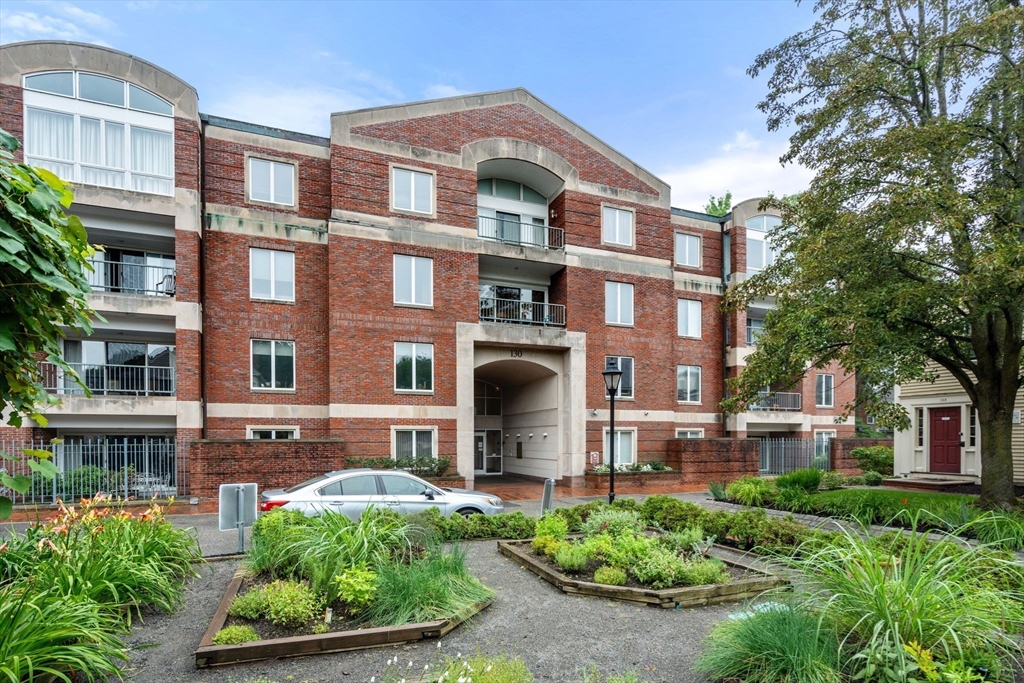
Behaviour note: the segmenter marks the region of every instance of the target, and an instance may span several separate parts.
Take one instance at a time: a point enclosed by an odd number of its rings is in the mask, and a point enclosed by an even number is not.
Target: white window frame
[[[698,269],[702,269],[703,251],[703,237],[691,233],[681,232],[674,232],[674,238],[675,242],[674,247],[674,265],[681,267]],[[696,240],[696,244],[695,253],[691,253],[691,249],[689,248],[690,240]],[[682,254],[683,260],[679,259]],[[683,248],[679,249],[682,244]]]
[[[635,289],[633,284],[609,280],[605,282],[605,288],[606,300],[605,304],[606,318],[606,324],[620,326],[633,327],[635,323]],[[608,305],[609,285],[615,286],[617,295],[616,299],[617,303],[616,316],[617,320],[608,320]],[[624,287],[628,288],[630,296],[630,318],[628,322],[622,322],[622,292]]]
[[[269,249],[258,247],[250,247],[249,251],[250,259],[249,269],[250,271],[250,298],[261,301],[295,302],[296,285],[295,278],[296,273],[295,260],[295,251]],[[270,253],[270,278],[271,294],[269,298],[261,296],[257,296],[253,289],[254,278],[253,267],[253,254],[258,251]],[[292,294],[291,298],[286,298],[282,296],[277,296],[276,288],[277,280],[276,274],[277,266],[277,254],[286,253],[291,255],[292,261]]]
[[[636,214],[635,210],[629,208],[607,204],[601,204],[601,240],[603,244],[621,247],[633,248],[635,245],[636,223]],[[616,241],[621,237],[621,213],[625,213],[630,215],[630,222],[628,238],[627,242]],[[614,212],[615,220],[615,224],[614,228],[616,240],[610,240],[606,238],[608,226],[605,224],[606,214],[609,210]]]
[[[829,442],[829,438],[837,438],[837,430],[833,429],[827,430],[813,430],[813,442],[815,447],[814,452],[815,458],[823,454],[819,452],[819,444],[826,444]],[[826,435],[826,434],[830,436],[826,438],[820,439],[818,435]]]
[[[293,393],[296,391],[297,381],[296,366],[297,368],[297,345],[294,340],[282,340],[259,338],[250,338],[250,362],[249,366],[250,384],[251,391],[264,392]],[[258,387],[253,384],[254,342],[271,342],[271,387]],[[276,356],[277,344],[292,344],[292,367],[293,387],[275,387],[276,363]]]
[[[700,339],[702,336],[702,301],[681,298],[677,300],[677,330],[678,336],[682,337]],[[697,312],[696,321],[696,333],[690,329],[690,324],[691,314],[695,303]],[[684,320],[686,324],[684,329]]]
[[[630,388],[630,396],[622,396],[622,386],[620,377],[620,385],[616,392],[615,397],[617,401],[635,401],[636,391],[636,367],[635,358],[630,356],[605,356],[605,366],[607,368],[608,358],[616,358],[618,361],[617,367],[622,370],[622,360],[628,360],[631,366],[630,375],[630,380],[632,384]],[[609,399],[609,393],[606,387],[605,398]]]
[[[392,425],[390,431],[390,455],[393,460],[397,460],[397,433],[407,431],[415,432],[428,431],[432,432],[432,456],[435,460],[439,457],[438,448],[438,427],[435,425]],[[421,457],[415,454],[416,444],[416,440],[414,435],[413,439],[414,457]]]
[[[389,167],[389,183],[390,193],[389,204],[392,211],[432,217],[436,216],[436,203],[437,183],[436,172],[429,169],[393,164]],[[412,208],[398,207],[396,203],[397,196],[395,174],[398,169],[412,174],[410,193]],[[427,211],[420,210],[415,207],[415,191],[418,175],[430,178],[430,205]]]
[[[397,306],[425,308],[433,308],[433,258],[396,253],[393,256],[393,303]],[[413,301],[401,301],[398,297],[398,264],[400,259],[411,259],[410,278]],[[416,282],[416,273],[419,267],[424,267],[424,262],[430,273],[429,286],[426,303],[420,303],[415,301],[417,297]]]
[[[297,207],[298,167],[296,161],[280,159],[256,154],[247,154],[245,160],[246,200],[251,203],[281,206]],[[254,161],[270,164],[270,199],[256,199],[252,193],[252,184],[253,176],[252,165]],[[291,170],[291,202],[280,202],[274,201],[275,191],[275,166],[289,166]]]
[[[637,448],[638,444],[636,427],[615,428],[615,430],[616,434],[620,434],[630,433],[632,440],[632,456],[630,460],[626,462],[620,460],[617,465],[631,465],[637,462]],[[609,465],[609,427],[605,426],[602,431],[602,446],[603,450],[602,455],[602,464]],[[621,450],[617,447],[621,444],[616,443],[616,457],[621,457]]]
[[[300,427],[297,425],[247,425],[246,430],[246,439],[251,440],[260,440],[252,435],[258,431],[291,431],[294,435],[290,440],[295,440],[300,438]],[[271,440],[280,440],[275,436]]]
[[[835,408],[835,388],[834,375],[827,373],[817,373],[815,383],[815,407],[820,408]],[[823,400],[826,393],[824,384],[825,384],[824,378],[829,378],[831,383],[828,389],[828,398],[831,400],[827,403],[823,402],[819,403],[819,383],[822,383],[821,394]]]
[[[393,367],[393,385],[395,393],[404,394],[410,394],[429,395],[434,393],[434,388],[436,384],[436,357],[434,353],[434,343],[399,341],[395,341],[393,347],[392,363]],[[397,376],[398,344],[408,344],[412,346],[412,388],[406,389],[397,387]],[[429,346],[431,350],[431,385],[430,389],[415,389],[416,383],[416,350],[418,346]]]
[[[703,379],[702,366],[680,365],[682,364],[676,366],[677,369],[676,374],[676,395],[677,403],[689,405],[698,405],[702,404],[702,385]],[[695,401],[687,399],[685,400],[679,398],[679,368],[697,368],[698,390],[698,399]],[[690,395],[688,391],[686,395]]]
[[[127,191],[173,197],[175,184],[175,134],[173,117],[84,100],[27,89],[23,94],[23,120],[27,135],[29,111],[34,109],[70,116],[72,120],[72,138],[71,159],[60,159],[29,154],[30,140],[23,139],[26,162],[47,168],[56,164],[71,167],[70,177],[61,177],[66,181],[121,191]],[[102,136],[106,135],[106,123],[119,124],[124,127],[123,167],[113,167],[83,162],[81,123],[82,117],[101,121]],[[136,165],[132,155],[133,128],[143,129],[169,136],[171,161],[168,176],[134,170]],[[85,182],[83,167],[97,169],[111,173],[123,174],[123,185],[119,187],[112,185],[101,185]],[[169,192],[155,192],[134,189],[132,180],[135,176],[154,179],[168,184]]]
[[[676,428],[675,433],[675,438],[690,439],[703,439],[706,431],[702,428]],[[682,433],[688,433],[690,434],[695,433],[699,436],[683,436]]]

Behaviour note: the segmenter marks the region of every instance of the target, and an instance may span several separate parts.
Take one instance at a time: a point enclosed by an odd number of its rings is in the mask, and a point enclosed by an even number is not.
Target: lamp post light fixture
[[[608,444],[609,448],[609,492],[608,501],[610,505],[615,501],[614,482],[614,476],[616,467],[615,450],[614,412],[615,398],[618,391],[623,371],[619,368],[618,358],[610,357],[606,361],[606,367],[602,374],[610,403],[610,420]]]

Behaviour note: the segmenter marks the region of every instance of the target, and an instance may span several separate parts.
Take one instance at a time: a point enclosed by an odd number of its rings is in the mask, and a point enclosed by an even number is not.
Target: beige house
[[[975,411],[968,396],[959,383],[950,373],[935,366],[936,382],[913,382],[896,388],[895,401],[906,409],[911,421],[911,428],[894,434],[895,474],[932,473],[980,477],[982,435]],[[1024,406],[1024,388],[1018,394],[1013,417],[1012,443],[1014,458],[1014,482],[1024,484],[1024,425],[1021,417]]]

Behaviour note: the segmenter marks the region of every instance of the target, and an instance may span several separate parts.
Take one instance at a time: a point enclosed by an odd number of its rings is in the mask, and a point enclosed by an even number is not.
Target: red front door
[[[930,408],[930,472],[936,472],[961,474],[961,410],[958,406],[948,408]]]

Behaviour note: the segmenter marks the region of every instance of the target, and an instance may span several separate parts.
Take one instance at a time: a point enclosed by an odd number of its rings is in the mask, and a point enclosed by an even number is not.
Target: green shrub
[[[605,553],[604,558],[609,565],[627,569],[638,562],[657,546],[657,541],[644,535],[623,534],[611,538],[611,548]]]
[[[743,505],[753,507],[761,507],[770,503],[774,495],[774,487],[771,481],[755,476],[745,476],[729,484],[727,488],[727,495],[729,499]]]
[[[844,486],[846,481],[846,476],[839,472],[829,470],[822,473],[822,478],[819,489],[832,490],[838,489]]]
[[[616,498],[612,504],[611,507],[615,509],[639,511],[640,505],[634,498]],[[598,511],[604,507],[603,502],[600,508],[594,512]]]
[[[258,635],[253,628],[247,625],[234,625],[223,628],[217,632],[213,639],[213,644],[218,645],[231,645],[257,641],[260,639]]]
[[[709,493],[712,497],[712,499],[719,502],[723,502],[728,500],[727,491],[727,484],[723,481],[711,481],[708,486]]]
[[[589,537],[601,534],[608,534],[614,537],[628,533],[641,533],[646,526],[639,512],[635,510],[619,509],[610,508],[593,513],[583,525],[582,529],[584,536]]]
[[[572,507],[556,508],[552,514],[561,518],[566,522],[568,532],[575,533],[581,530],[583,523],[583,518],[578,505]]]
[[[522,511],[517,511],[510,513],[502,513],[495,516],[498,526],[498,531],[497,535],[501,538],[510,539],[524,539],[533,537],[535,533],[536,520],[530,517],[525,516]]]
[[[760,508],[752,510],[742,510],[729,516],[727,534],[733,538],[740,547],[747,549],[751,548],[759,544],[764,529],[769,522],[765,510]]]
[[[696,662],[695,671],[707,674],[715,680],[735,680],[750,683],[839,683],[844,680],[840,672],[841,663],[838,642],[828,630],[823,628],[816,614],[805,610],[782,605],[776,607],[768,603],[741,619],[724,621],[715,626],[705,643],[704,650]]]
[[[586,552],[589,559],[602,559],[606,558],[613,553],[613,540],[611,536],[604,534],[584,539],[579,545]]]
[[[782,510],[799,513],[809,513],[812,509],[811,498],[807,491],[800,487],[787,487],[779,489],[774,502],[775,507]]]
[[[682,530],[668,533],[663,536],[659,539],[660,543],[674,552],[678,554],[693,554],[695,546],[702,546],[705,542],[704,529],[698,526]]]
[[[696,504],[672,499],[671,503],[667,502],[656,516],[654,520],[657,525],[667,531],[676,531],[698,526],[708,529],[707,521],[710,513],[702,507]]]
[[[0,679],[7,681],[62,681],[66,683],[82,680],[93,681],[120,678],[117,661],[127,661],[127,647],[118,634],[126,630],[123,621],[117,613],[87,598],[68,599],[42,582],[28,579],[19,583],[0,586]]]
[[[669,469],[665,462],[658,461],[652,461],[647,463],[651,471],[666,471]]]
[[[588,555],[586,549],[577,544],[573,544],[565,543],[555,553],[553,558],[557,566],[564,571],[580,571],[586,567],[588,560]]]
[[[313,590],[306,584],[294,581],[277,580],[265,586],[262,592],[265,603],[265,616],[273,623],[280,626],[293,627],[300,626],[313,620],[321,607],[321,600]]]
[[[865,472],[872,471],[888,476],[892,476],[894,472],[894,449],[889,446],[873,446],[852,449],[849,455],[857,461],[861,470]]]
[[[658,516],[665,507],[677,501],[669,495],[658,494],[647,496],[640,506],[640,511],[643,519],[649,523],[655,523]]]
[[[547,536],[555,538],[557,540],[564,540],[567,536],[569,532],[567,521],[562,516],[551,514],[547,514],[537,521],[535,528],[535,532],[537,536]]]
[[[363,468],[384,469],[397,469],[404,470],[421,477],[437,477],[444,476],[451,464],[452,458],[444,456],[432,457],[428,456],[413,458],[393,458],[389,456],[362,458],[355,457],[347,459],[346,464],[347,469]]]
[[[409,548],[408,523],[405,519],[387,510],[370,509],[354,522],[347,515],[328,512],[310,520],[296,540],[292,541],[289,551],[298,556],[297,575],[308,580],[313,591],[325,595],[328,605],[338,600],[338,587],[333,578],[351,567],[372,566],[379,561],[390,558],[395,552],[404,552]]]
[[[228,609],[228,614],[231,616],[248,620],[253,621],[258,619],[266,613],[267,604],[262,586],[254,586],[244,593],[240,595],[236,595]]]
[[[373,602],[377,588],[377,576],[375,572],[365,567],[354,567],[346,570],[333,579],[337,583],[339,599],[348,607],[349,611],[355,613],[363,610]]]
[[[250,549],[247,554],[247,566],[254,573],[266,573],[275,578],[293,578],[298,570],[301,556],[294,544],[300,539],[311,522],[304,514],[298,511],[277,508],[267,513],[260,515],[253,526]]]
[[[680,567],[675,577],[675,583],[679,585],[696,586],[727,583],[730,578],[725,563],[716,558],[703,558],[701,559],[684,561]]]
[[[552,536],[543,535],[541,536],[536,536],[531,543],[531,547],[537,554],[547,556],[553,556],[558,549],[567,543]]]
[[[821,483],[822,477],[822,471],[814,468],[808,468],[804,469],[799,469],[780,476],[775,479],[776,488],[780,490],[787,488],[798,488],[809,494],[817,492]]]
[[[503,656],[477,655],[464,659],[447,659],[438,672],[439,676],[436,680],[450,682],[471,680],[475,683],[530,683],[534,682],[534,677],[522,660],[517,658],[507,658]]]
[[[596,570],[594,574],[594,582],[599,584],[617,586],[625,585],[627,578],[626,572],[620,568],[607,565],[603,565]]]
[[[671,551],[660,547],[653,547],[648,552],[629,568],[630,573],[642,584],[656,589],[667,588],[676,584],[683,571],[684,561]]]
[[[430,548],[424,556],[403,564],[382,561],[377,564],[378,585],[376,597],[362,616],[367,622],[376,626],[394,626],[446,618],[462,613],[475,604],[488,600],[492,597],[492,592],[471,575],[465,565],[465,549],[454,545],[449,552],[439,547]]]
[[[882,484],[885,477],[877,471],[869,471],[864,472],[861,476],[864,485],[869,486],[878,486]]]
[[[841,541],[787,562],[804,575],[804,602],[820,611],[827,622],[835,625],[841,642],[866,645],[889,637],[897,647],[898,665],[902,669],[910,658],[903,646],[914,641],[943,660],[1005,661],[1023,654],[1015,636],[1024,630],[1024,616],[1020,603],[1024,598],[1024,586],[1003,590],[994,588],[983,578],[991,574],[992,555],[968,548],[956,557],[948,552],[945,544],[929,542],[924,534],[914,532],[888,546],[851,532],[842,534]]]

